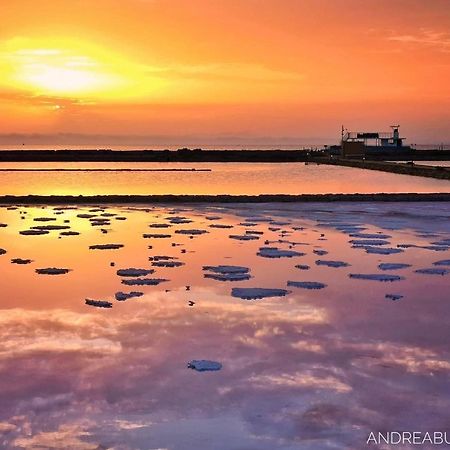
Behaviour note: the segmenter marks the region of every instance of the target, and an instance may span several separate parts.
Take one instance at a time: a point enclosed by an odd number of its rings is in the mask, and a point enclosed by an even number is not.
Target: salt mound
[[[113,250],[122,248],[125,246],[122,244],[96,244],[98,245],[93,245],[89,246],[89,249],[94,250]]]
[[[450,266],[450,259],[448,260],[444,260],[438,261],[433,263],[433,265],[440,266]]]
[[[293,287],[308,289],[312,290],[313,289],[322,289],[326,287],[327,287],[327,285],[323,283],[319,282],[307,281],[288,281],[287,284],[288,286]]]
[[[402,263],[380,263],[377,267],[381,270],[387,271],[385,270],[398,270],[410,267],[412,266],[410,264]]]
[[[120,269],[116,272],[118,276],[125,277],[140,277],[148,275],[154,273],[154,269],[146,269],[132,268],[128,268],[126,269]]]
[[[40,226],[35,226],[31,227],[31,229],[36,230],[46,230],[50,231],[59,230],[65,230],[70,229],[70,226],[66,225],[38,225]]]
[[[32,220],[39,222],[45,222],[54,221],[58,220],[54,217],[37,217],[39,218],[35,218]]]
[[[11,259],[11,263],[14,264],[24,265],[32,263],[33,261],[30,259],[14,258],[15,259]]]
[[[362,239],[358,240],[351,240],[348,242],[355,246],[379,246],[388,245],[389,241],[378,239]]]
[[[258,223],[246,222],[241,222],[237,224],[240,226],[253,227],[258,225]]]
[[[302,270],[309,270],[310,268],[310,266],[309,265],[305,265],[299,264],[300,265],[296,265],[295,268]]]
[[[390,239],[392,236],[386,234],[368,233],[353,233],[349,236],[353,238],[368,239]]]
[[[208,233],[208,231],[207,230],[195,229],[184,229],[180,230],[176,230],[175,232],[176,234],[191,235],[200,235]]]
[[[259,236],[248,234],[244,235],[229,235],[230,240],[231,239],[244,241],[259,240],[260,238]]]
[[[450,273],[450,269],[442,268],[434,267],[436,268],[428,268],[415,270],[416,274],[417,273],[429,275],[445,275]]]
[[[3,255],[7,253],[8,252],[4,249],[0,248],[0,255]]]
[[[180,261],[175,261],[171,260],[169,261],[154,261],[152,262],[152,266],[159,267],[173,268],[180,267],[184,265],[184,263]]]
[[[115,295],[115,299],[118,301],[123,301],[127,300],[131,298],[135,298],[143,296],[143,292],[139,292],[134,291],[127,293],[121,292],[117,292]]]
[[[63,231],[59,234],[62,236],[76,236],[80,235],[80,232],[72,231]]]
[[[162,255],[157,255],[149,257],[149,261],[167,261],[174,260],[178,259],[178,258],[170,256]]]
[[[155,286],[161,284],[159,283],[170,281],[165,279],[147,278],[138,278],[136,279],[128,279],[122,280],[122,284],[124,284],[130,286]]]
[[[86,305],[102,308],[112,308],[112,303],[107,301],[96,300],[86,299],[85,302]]]
[[[397,294],[386,294],[385,297],[387,299],[391,299],[389,300],[395,301],[399,300],[403,298],[403,295]]]
[[[268,298],[269,297],[279,297],[286,296],[290,292],[283,289],[259,288],[233,288],[231,294],[234,298],[235,297],[247,300]]]
[[[365,250],[367,254],[376,254],[385,255],[396,254],[404,252],[404,250],[400,248],[389,248],[383,247],[385,248],[371,247],[369,246],[365,247],[361,246],[361,247],[358,246],[353,248],[361,248]]]
[[[399,281],[404,279],[404,277],[396,275],[386,274],[349,274],[350,279],[351,278],[365,280],[371,280],[375,281],[388,282]]]
[[[44,268],[40,269],[35,269],[35,271],[37,274],[44,275],[59,275],[66,274],[70,272],[70,269],[62,268]]]
[[[329,251],[324,250],[316,249],[312,251],[314,252],[313,253],[319,256],[323,256],[329,253],[327,252]]]
[[[230,273],[247,273],[249,272],[249,268],[241,266],[223,265],[220,265],[216,266],[203,266],[203,270],[208,271],[209,271],[221,274]]]
[[[326,266],[335,268],[346,267],[350,266],[350,264],[346,262],[341,261],[321,260],[317,260],[315,263],[316,265],[321,266]]]
[[[150,239],[165,239],[170,238],[173,236],[169,234],[143,234],[143,238]]]
[[[249,280],[252,276],[248,273],[205,273],[204,276],[206,278],[213,279],[219,281],[236,281],[234,282]]]
[[[162,223],[154,223],[149,225],[150,228],[169,228],[173,226],[174,225]]]
[[[86,219],[91,219],[96,217],[96,215],[94,214],[83,213],[79,214],[75,217]]]
[[[186,224],[194,222],[192,220],[185,217],[176,216],[174,217],[170,217],[166,218],[170,223],[175,224]]]
[[[206,360],[193,360],[188,363],[187,368],[195,370],[199,372],[210,371],[218,371],[222,369],[222,364],[218,362]]]
[[[431,245],[429,246],[425,246],[421,247],[421,248],[434,251],[448,251],[450,248],[449,246],[435,245]]]
[[[212,221],[217,220],[219,220],[223,218],[220,216],[205,216],[205,219],[208,220]]]
[[[221,224],[213,224],[209,225],[210,228],[227,229],[233,228],[234,227],[233,225]]]
[[[27,230],[19,231],[19,234],[27,236],[31,236],[44,235],[49,234],[49,232],[48,230],[30,229],[31,230]]]
[[[285,257],[289,258],[293,257],[304,256],[304,253],[301,253],[296,251],[279,249],[275,247],[261,247],[258,252],[257,255],[262,257],[271,258],[278,258]]]
[[[0,228],[4,228],[8,226],[8,225],[4,223],[0,223]]]

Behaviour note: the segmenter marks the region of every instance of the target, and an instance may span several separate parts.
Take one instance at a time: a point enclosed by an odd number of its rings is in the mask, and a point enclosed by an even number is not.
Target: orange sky
[[[447,0],[143,0],[16,0],[0,2],[0,33],[0,135],[73,133],[74,145],[81,135],[127,135],[130,143],[139,141],[135,136],[148,136],[148,143],[187,139],[203,143],[250,142],[324,142],[338,138],[341,122],[349,128],[387,129],[391,123],[400,123],[409,143],[450,142],[450,4]],[[11,143],[11,137],[3,136],[0,141]]]

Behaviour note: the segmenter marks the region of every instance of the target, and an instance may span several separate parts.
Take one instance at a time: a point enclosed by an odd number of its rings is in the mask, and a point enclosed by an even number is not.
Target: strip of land
[[[414,163],[399,163],[384,161],[378,161],[338,158],[317,158],[313,161],[320,164],[343,166],[356,168],[381,171],[399,174],[450,180],[450,167],[421,165]]]
[[[167,203],[250,203],[293,202],[450,202],[450,193],[377,193],[375,194],[304,194],[298,195],[276,194],[249,195],[125,195],[66,196],[62,195],[47,196],[41,195],[15,196],[9,195],[0,197],[0,205],[39,205],[50,204],[54,205],[99,204],[144,204]]]
[[[166,150],[129,150],[125,151],[104,149],[94,150],[0,150],[0,162],[274,162],[304,162],[316,157],[326,156],[330,153],[325,149],[270,150],[213,150],[191,149],[184,148],[176,151]],[[394,160],[450,160],[450,150],[413,150],[409,152],[399,152],[395,150],[370,156],[371,159]]]

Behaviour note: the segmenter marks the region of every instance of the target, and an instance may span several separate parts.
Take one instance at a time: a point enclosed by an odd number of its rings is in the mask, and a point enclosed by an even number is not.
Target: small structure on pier
[[[341,156],[352,158],[362,158],[368,156],[382,155],[387,155],[400,152],[409,152],[412,148],[403,144],[405,138],[400,136],[399,129],[400,125],[391,125],[391,132],[352,132],[347,130],[342,127],[341,146]]]

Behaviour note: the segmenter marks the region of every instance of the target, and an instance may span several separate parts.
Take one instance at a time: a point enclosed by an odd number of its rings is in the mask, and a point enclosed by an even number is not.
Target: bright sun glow
[[[61,95],[66,94],[80,94],[92,91],[93,89],[101,86],[101,77],[92,72],[61,67],[42,65],[35,70],[23,75],[23,79],[32,86],[48,92],[53,92]]]
[[[11,88],[27,91],[35,95],[62,97],[74,99],[85,99],[119,101],[125,99],[144,97],[154,94],[162,84],[162,80],[149,76],[144,67],[131,61],[120,55],[86,43],[60,40],[61,47],[56,48],[47,46],[45,42],[32,43],[21,39],[17,39],[8,43],[7,47],[0,50],[0,67],[4,77],[4,83],[9,84]]]

